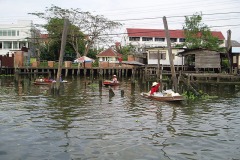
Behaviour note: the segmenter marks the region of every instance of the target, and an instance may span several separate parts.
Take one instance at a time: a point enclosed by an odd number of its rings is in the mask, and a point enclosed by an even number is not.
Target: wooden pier
[[[171,80],[171,72],[168,70],[164,70],[158,71],[157,67],[136,66],[130,67],[125,67],[117,66],[119,67],[99,68],[101,67],[81,68],[76,68],[62,67],[62,75],[66,77],[69,76],[106,76],[116,75],[119,77],[130,77],[134,79],[137,78],[141,78],[147,81],[160,81],[161,78],[167,80]],[[180,83],[181,79],[184,78],[187,83],[197,83],[230,84],[240,84],[240,75],[235,74],[219,73],[200,73],[179,70],[175,70]],[[9,74],[30,75],[42,75],[55,76],[58,70],[57,68],[43,67],[20,67],[18,68],[2,68],[0,75],[1,74]],[[158,74],[161,73],[161,76]]]
[[[79,68],[79,69],[75,67],[69,68],[63,67],[62,70],[62,75],[65,76],[79,76],[77,75],[84,76],[97,76],[114,75],[114,74],[120,77],[127,77],[135,75],[136,76],[140,76],[141,68],[137,67],[116,67],[102,68],[98,67],[84,68]],[[33,67],[20,67],[16,68],[4,68],[1,73],[2,74],[10,74],[29,75],[33,75],[31,74],[38,75],[48,74],[51,75],[56,75],[58,70],[57,68],[43,67],[37,67],[39,68]]]
[[[225,84],[240,84],[240,75],[235,74],[217,73],[183,73],[183,76],[186,77],[187,77],[188,83],[204,83]]]

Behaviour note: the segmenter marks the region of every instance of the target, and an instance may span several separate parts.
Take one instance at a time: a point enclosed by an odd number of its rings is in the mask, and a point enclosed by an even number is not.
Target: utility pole
[[[60,83],[60,78],[62,70],[63,60],[63,58],[65,50],[67,35],[68,28],[69,26],[69,20],[65,18],[64,21],[64,26],[62,34],[61,47],[59,59],[58,69],[56,83],[56,90],[59,91]]]
[[[157,69],[157,79],[160,78],[160,54],[159,49],[157,53],[158,58]]]
[[[160,53],[158,49],[158,67],[157,78],[159,78],[158,83],[160,80],[160,85],[161,83],[160,88],[161,93],[162,91],[162,66],[160,66],[161,53]],[[160,68],[161,68],[161,69],[160,70]]]
[[[165,31],[166,37],[168,49],[168,52],[170,64],[171,69],[172,79],[174,87],[175,92],[178,92],[178,88],[177,79],[175,71],[174,63],[173,62],[173,58],[171,46],[170,36],[169,33],[167,21],[165,16],[164,15],[163,20]]]
[[[227,54],[230,67],[230,74],[232,74],[232,60],[230,55],[231,53],[230,54],[231,44],[231,30],[228,30],[227,33]]]

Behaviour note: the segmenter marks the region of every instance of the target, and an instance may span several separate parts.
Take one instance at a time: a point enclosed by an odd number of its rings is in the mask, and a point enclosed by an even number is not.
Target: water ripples
[[[204,101],[173,103],[158,102],[139,96],[142,89],[140,85],[133,86],[129,81],[124,82],[119,88],[112,88],[116,96],[110,97],[108,92],[109,88],[104,87],[100,88],[96,84],[92,85],[85,85],[88,84],[73,79],[71,83],[66,85],[61,96],[57,96],[51,95],[48,88],[32,86],[22,90],[21,95],[18,90],[10,87],[10,91],[3,93],[0,97],[0,127],[1,131],[0,136],[0,158],[5,159],[121,159],[199,159],[238,159],[240,156],[239,139],[240,127],[240,110],[239,106],[240,98],[236,97]],[[124,95],[121,94],[121,90],[124,90]]]

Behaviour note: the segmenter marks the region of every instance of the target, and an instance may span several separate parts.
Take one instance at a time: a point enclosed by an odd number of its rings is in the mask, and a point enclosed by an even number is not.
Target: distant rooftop
[[[135,28],[127,28],[127,33],[129,37],[160,37],[158,38],[166,37],[164,29],[151,29]],[[169,30],[170,37],[173,38],[185,38],[184,34],[184,30]],[[222,33],[223,32],[217,31],[211,31],[211,32],[214,37],[218,37],[220,40],[224,40],[225,38]]]

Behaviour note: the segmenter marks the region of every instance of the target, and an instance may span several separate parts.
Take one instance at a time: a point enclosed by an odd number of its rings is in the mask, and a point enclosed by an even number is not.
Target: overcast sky
[[[167,16],[168,28],[171,29],[182,29],[184,22],[184,16],[190,16],[196,13],[202,12],[203,16],[203,23],[207,25],[213,31],[221,31],[227,40],[227,29],[232,31],[231,39],[240,42],[240,0],[180,0],[129,0],[38,0],[0,0],[0,24],[5,23],[14,23],[18,20],[33,20],[33,23],[37,24],[43,22],[35,16],[28,15],[28,13],[35,12],[41,12],[45,11],[46,7],[51,7],[52,4],[65,9],[75,8],[74,9],[78,8],[84,11],[88,11],[95,15],[102,15],[111,20],[121,22],[124,26],[115,33],[124,33],[126,28],[143,28],[164,29],[162,17]],[[123,35],[119,34],[119,38]]]

